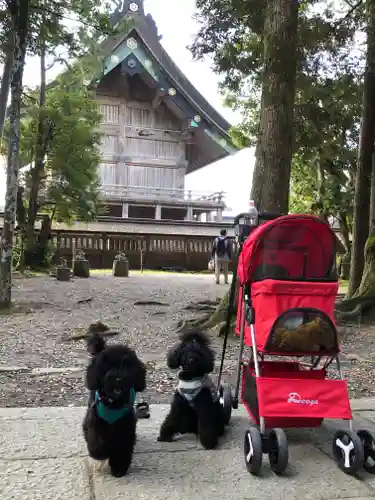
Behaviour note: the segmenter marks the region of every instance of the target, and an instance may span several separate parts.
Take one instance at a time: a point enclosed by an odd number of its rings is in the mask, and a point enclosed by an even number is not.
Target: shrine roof
[[[223,118],[186,77],[161,44],[157,26],[151,15],[144,12],[143,0],[120,0],[111,20],[113,25],[117,25],[124,20],[125,30],[107,39],[101,44],[105,54],[104,67],[104,76],[121,64],[121,70],[131,75],[142,72],[148,73],[153,86],[167,106],[176,114],[185,118],[189,122],[191,129],[203,134],[216,144],[217,149],[210,160],[215,161],[237,151],[229,135],[230,124]],[[130,20],[127,28],[125,20]]]

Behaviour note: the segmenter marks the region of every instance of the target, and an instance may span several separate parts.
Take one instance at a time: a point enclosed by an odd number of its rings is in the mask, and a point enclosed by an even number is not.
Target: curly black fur
[[[118,477],[125,475],[131,463],[136,439],[136,415],[131,399],[131,389],[133,388],[136,393],[144,391],[146,387],[146,367],[138,358],[135,352],[127,346],[118,344],[107,346],[105,341],[99,334],[95,333],[87,340],[87,349],[93,356],[87,368],[86,375],[86,385],[90,392],[89,405],[83,424],[83,431],[89,454],[95,460],[108,460],[112,475]],[[120,409],[128,406],[127,410],[123,416],[113,423],[109,423],[99,416],[97,403],[95,399],[95,393],[98,393],[103,404],[110,409]]]
[[[174,395],[169,413],[161,426],[158,441],[172,441],[176,434],[194,433],[198,436],[203,447],[210,450],[217,446],[219,437],[224,434],[224,416],[223,409],[216,395],[212,380],[207,376],[214,370],[214,353],[210,346],[209,339],[200,330],[193,330],[181,335],[179,342],[169,350],[167,357],[167,364],[170,369],[181,369],[179,376],[180,381],[190,381],[201,378],[204,382],[201,389],[192,401],[188,401],[181,391],[177,389]]]

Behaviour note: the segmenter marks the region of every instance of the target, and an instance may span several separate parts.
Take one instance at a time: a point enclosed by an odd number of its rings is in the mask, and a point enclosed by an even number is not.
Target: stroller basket
[[[349,402],[347,396],[347,385],[345,380],[333,380],[313,378],[294,378],[286,380],[285,378],[265,378],[261,377],[257,379],[257,385],[259,397],[259,406],[261,415],[267,417],[285,417],[341,419],[352,419]]]
[[[279,361],[262,361],[261,376],[256,379],[254,366],[249,366],[243,369],[242,399],[258,425],[261,416],[265,418],[266,427],[280,426],[285,428],[312,427],[319,426],[323,418],[336,419],[351,419],[352,415],[349,401],[347,397],[347,383],[343,380],[332,380],[326,379],[326,370],[322,369],[316,370],[305,370],[299,362]]]

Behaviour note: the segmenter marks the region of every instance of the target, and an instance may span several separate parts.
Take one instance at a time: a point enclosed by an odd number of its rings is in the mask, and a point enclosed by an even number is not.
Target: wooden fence
[[[106,234],[65,232],[53,234],[53,244],[57,250],[55,260],[59,261],[62,256],[71,263],[74,248],[83,250],[90,263],[90,268],[111,268],[114,258],[119,251],[126,253],[130,263],[130,268],[137,269],[141,267],[149,269],[174,268],[195,271],[207,270],[207,266],[211,253],[213,238],[205,236],[178,236],[131,234]]]

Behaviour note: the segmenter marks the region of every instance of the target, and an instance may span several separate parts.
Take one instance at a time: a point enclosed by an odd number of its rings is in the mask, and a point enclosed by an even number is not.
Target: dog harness
[[[217,395],[212,381],[209,376],[204,376],[204,377],[187,381],[180,379],[177,389],[180,395],[184,397],[191,404],[203,388],[209,388],[214,398],[217,399]]]
[[[109,424],[113,424],[120,419],[130,411],[134,408],[135,401],[136,395],[134,388],[131,388],[130,393],[130,402],[121,408],[112,409],[105,405],[101,399],[98,390],[95,394],[95,399],[94,404],[96,408],[98,416]]]

